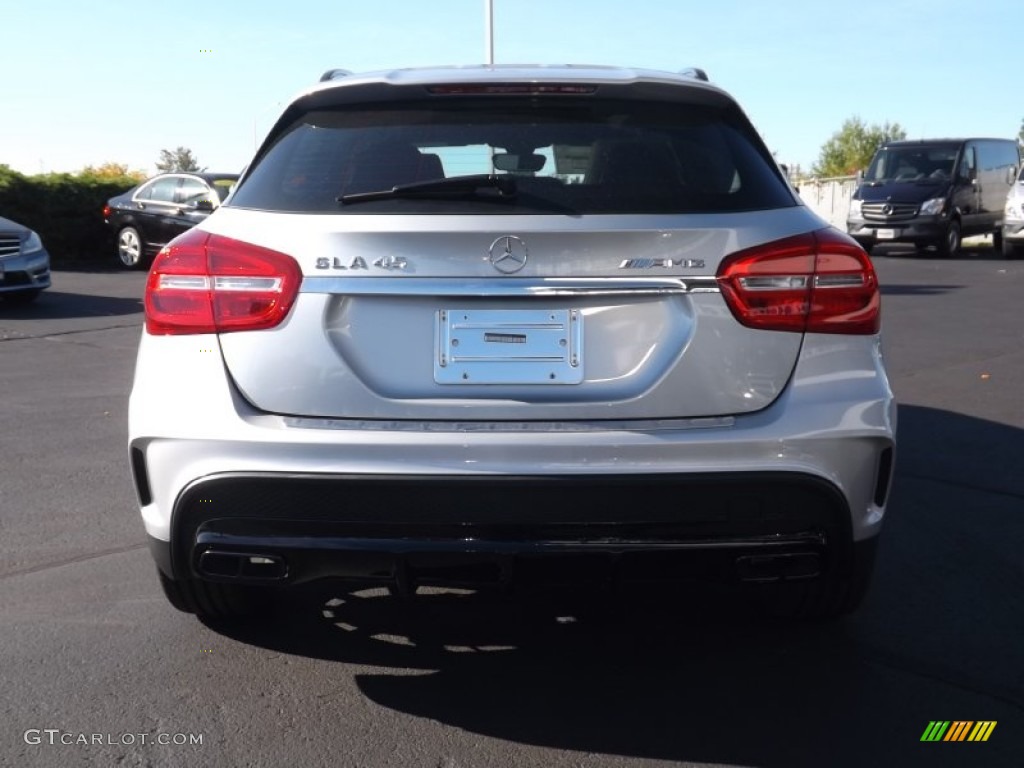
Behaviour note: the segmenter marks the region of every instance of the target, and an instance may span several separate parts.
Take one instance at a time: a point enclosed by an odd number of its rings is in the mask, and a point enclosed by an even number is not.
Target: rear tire
[[[213,621],[238,621],[255,618],[265,608],[272,596],[269,590],[246,585],[214,583],[196,579],[171,579],[158,569],[158,577],[165,596],[172,606],[180,611],[193,614],[202,619]]]
[[[1001,230],[997,230],[992,233],[992,242],[994,250],[998,252],[1002,250],[1003,240],[1002,234]]]
[[[145,246],[139,231],[133,227],[124,227],[117,235],[117,254],[123,268],[130,269],[139,269],[145,265]]]
[[[837,619],[853,612],[861,605],[869,589],[873,573],[878,540],[877,536],[871,539],[855,543],[853,549],[853,561],[845,576],[822,576],[814,579],[768,584],[759,596],[760,606],[771,615],[784,618],[825,621]]]
[[[953,220],[948,224],[943,238],[937,242],[937,251],[939,256],[943,258],[952,258],[957,256],[959,252],[961,244],[961,230],[959,221]]]

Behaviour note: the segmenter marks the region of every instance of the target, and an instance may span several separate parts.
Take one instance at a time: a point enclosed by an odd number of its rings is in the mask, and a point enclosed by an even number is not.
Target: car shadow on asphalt
[[[919,296],[939,295],[963,289],[966,286],[958,285],[931,285],[909,284],[899,284],[883,283],[880,287],[882,295],[896,295]]]
[[[917,249],[913,245],[897,244],[895,245],[877,245],[872,248],[871,253],[872,259],[878,258],[901,259],[929,261],[933,260],[950,261],[968,261],[972,262],[981,261],[1008,262],[1007,258],[1003,256],[1001,251],[994,248],[989,244],[965,245],[954,258],[940,257],[934,249]]]
[[[18,305],[0,300],[0,318],[21,319],[66,319],[86,317],[121,316],[143,313],[142,298],[132,298],[72,293],[49,290],[44,290],[35,301],[29,304]]]
[[[501,593],[430,589],[406,599],[385,591],[326,584],[298,593],[284,620],[214,630],[257,647],[341,664],[322,668],[322,675],[351,676],[367,699],[389,709],[510,742],[581,752],[581,764],[598,764],[600,755],[773,767],[894,765],[1015,764],[1024,727],[1024,679],[1013,677],[1024,616],[991,586],[1012,579],[1020,557],[1011,531],[1020,531],[1024,480],[1010,465],[1024,453],[1024,430],[935,409],[903,405],[900,414],[900,456],[875,585],[860,613],[833,623],[794,622],[759,616],[738,593],[724,586],[575,592]],[[919,741],[930,719],[999,719],[1003,740],[975,747],[985,752],[971,758]],[[335,705],[328,694],[321,701],[326,719]]]

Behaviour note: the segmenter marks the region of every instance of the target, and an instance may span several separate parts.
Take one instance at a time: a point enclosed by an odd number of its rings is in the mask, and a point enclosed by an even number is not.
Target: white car
[[[129,451],[141,512],[167,597],[179,609],[222,620],[259,608],[265,594],[327,577],[387,585],[409,593],[421,585],[544,579],[714,578],[749,585],[775,609],[798,616],[836,616],[855,609],[867,589],[888,498],[894,458],[895,406],[880,352],[880,288],[865,250],[802,205],[734,99],[701,76],[597,67],[544,66],[417,69],[355,75],[334,70],[288,105],[226,203],[156,255],[145,293],[146,320],[131,397]]]
[[[1024,165],[1022,165],[1015,183],[1008,193],[1004,209],[1004,216],[1001,231],[1001,247],[1003,256],[1007,258],[1020,258],[1024,253]]]

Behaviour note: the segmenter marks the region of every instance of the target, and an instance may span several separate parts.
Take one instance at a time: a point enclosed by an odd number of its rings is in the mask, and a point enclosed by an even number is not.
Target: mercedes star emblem
[[[489,249],[489,260],[496,270],[505,274],[511,274],[519,271],[526,265],[528,258],[528,250],[526,244],[519,238],[515,236],[502,236],[493,241]]]

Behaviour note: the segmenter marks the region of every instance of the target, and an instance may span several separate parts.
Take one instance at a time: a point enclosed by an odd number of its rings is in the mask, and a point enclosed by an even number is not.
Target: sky
[[[68,171],[115,161],[152,174],[161,149],[186,146],[209,171],[238,172],[290,97],[316,82],[325,70],[337,67],[358,72],[438,64],[469,65],[485,62],[485,0],[218,0],[211,2],[5,0],[0,23],[0,162],[24,173]],[[824,143],[853,115],[871,124],[897,121],[911,138],[963,136],[1016,137],[1024,116],[1019,58],[1018,5],[1010,0],[857,0],[711,0],[493,0],[495,63],[598,64],[676,71],[697,65],[737,99],[779,161],[809,170]]]

